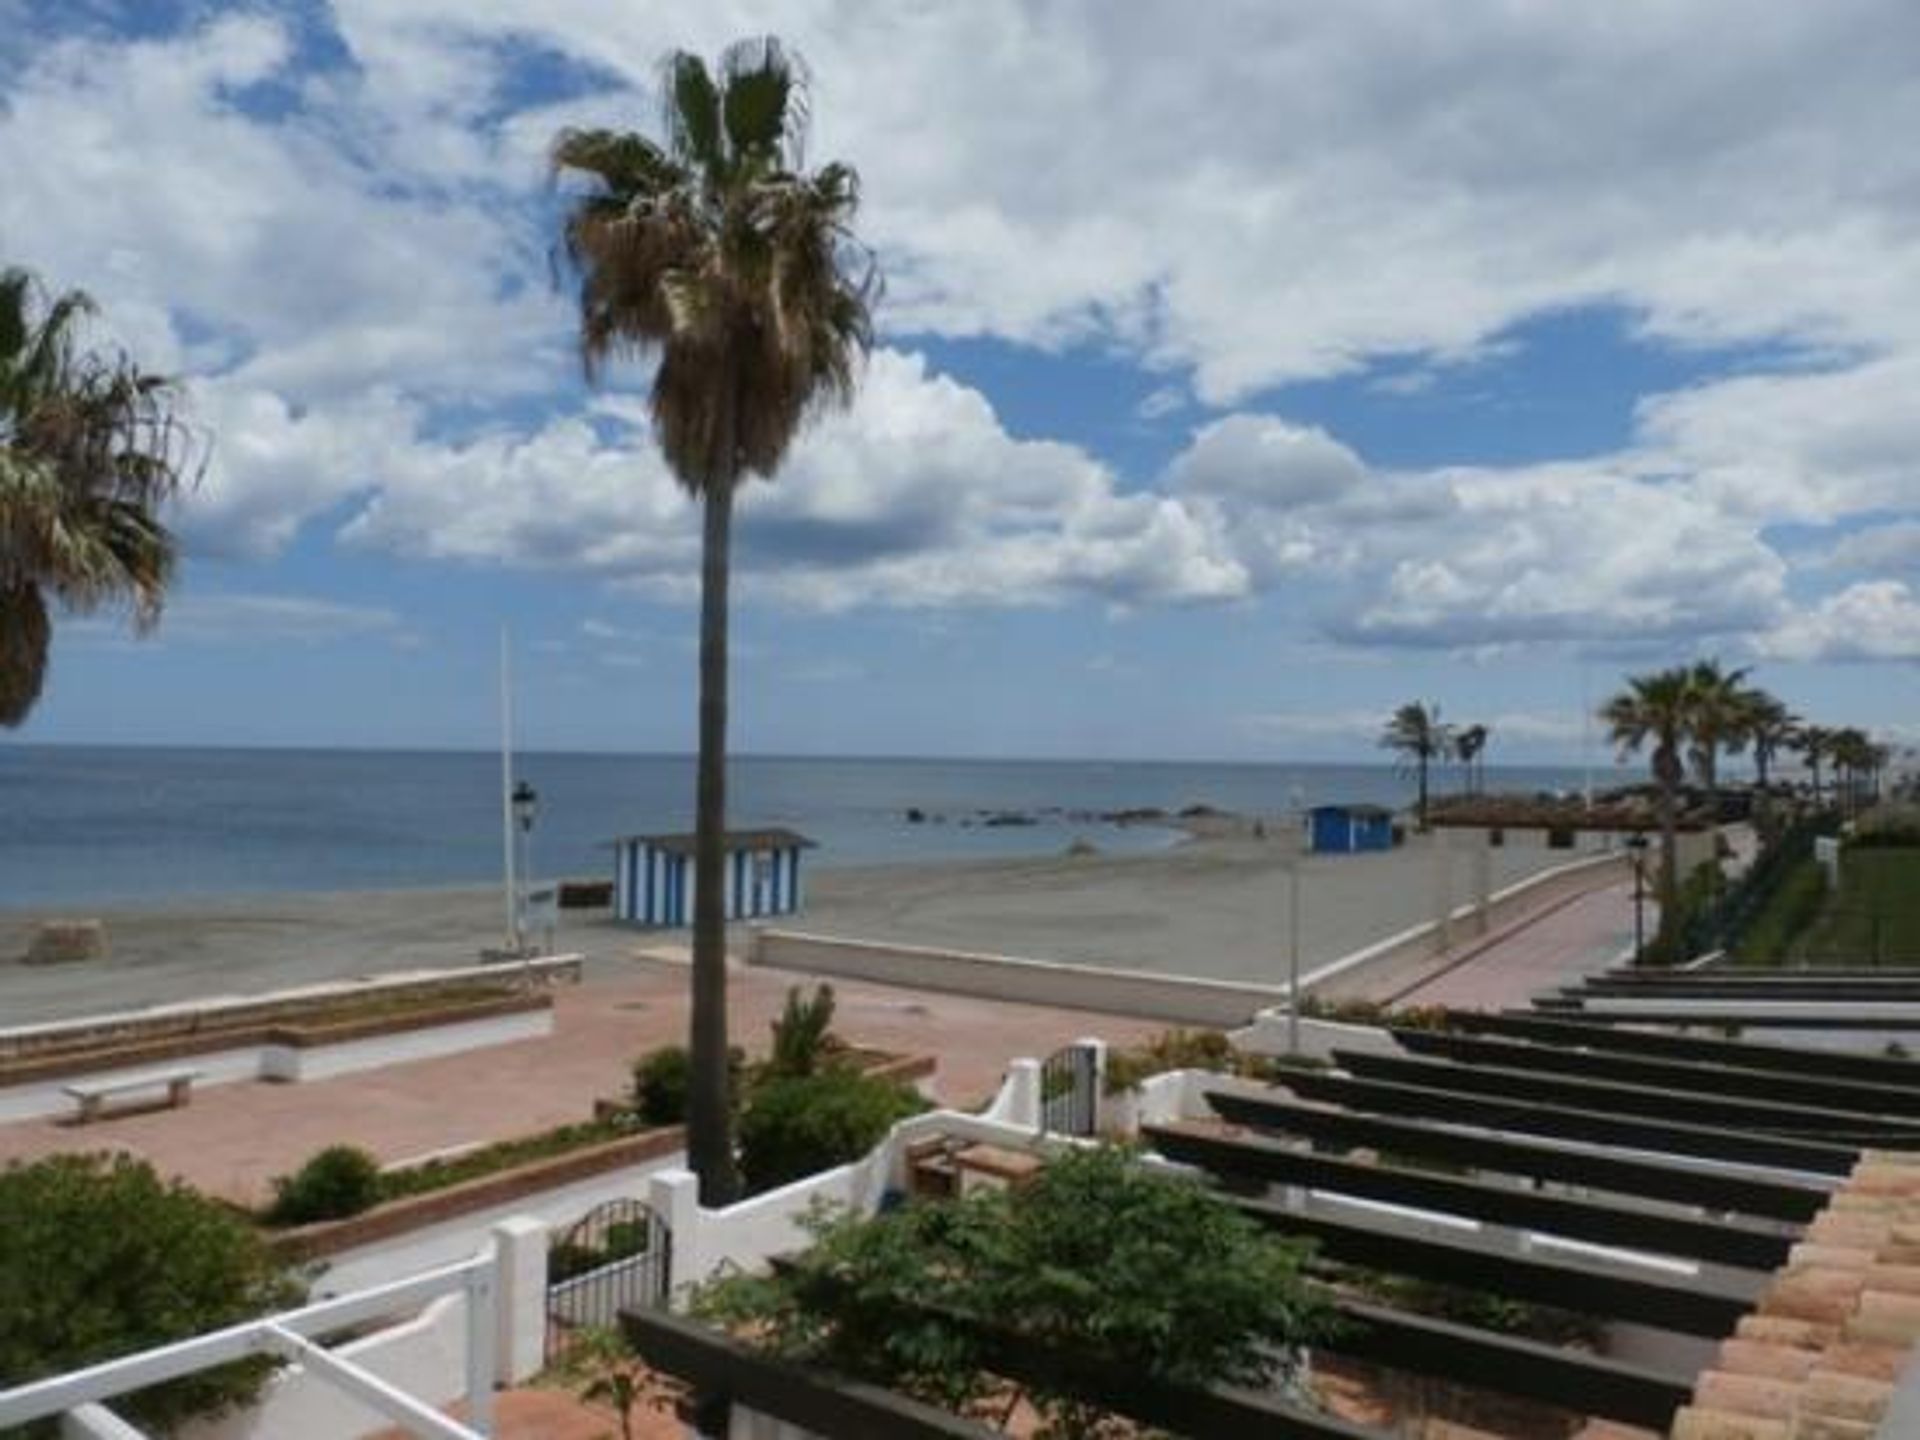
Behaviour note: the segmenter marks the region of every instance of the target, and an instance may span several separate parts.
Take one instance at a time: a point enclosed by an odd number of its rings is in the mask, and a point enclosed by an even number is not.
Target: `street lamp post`
[[[1630,853],[1634,879],[1633,899],[1634,907],[1634,963],[1637,967],[1644,962],[1644,858],[1649,843],[1645,834],[1635,833],[1629,837],[1625,843]]]
[[[514,786],[511,796],[512,813],[520,837],[521,859],[518,891],[515,896],[514,940],[516,949],[524,953],[526,947],[525,922],[526,903],[531,871],[531,834],[538,810],[538,793],[530,783],[522,779]]]

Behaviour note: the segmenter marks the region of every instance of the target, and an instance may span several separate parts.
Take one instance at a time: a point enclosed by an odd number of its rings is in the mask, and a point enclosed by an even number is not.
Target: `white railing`
[[[123,1423],[117,1432],[97,1413],[99,1404],[133,1391],[249,1357],[268,1355],[296,1363],[413,1434],[431,1440],[480,1440],[491,1433],[498,1319],[494,1299],[500,1276],[496,1255],[489,1254],[299,1309],[273,1315],[0,1392],[0,1430],[72,1411],[84,1411],[96,1434],[139,1434]],[[366,1369],[321,1346],[317,1339],[451,1295],[464,1295],[467,1423],[461,1424]]]

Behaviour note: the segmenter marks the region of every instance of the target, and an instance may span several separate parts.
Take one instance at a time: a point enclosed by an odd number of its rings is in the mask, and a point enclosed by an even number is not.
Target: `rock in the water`
[[[25,958],[28,964],[55,964],[101,959],[111,953],[105,923],[97,919],[45,921],[37,927]]]
[[[905,813],[907,823],[924,823],[927,817],[924,811],[918,807],[909,807]]]
[[[1091,841],[1083,837],[1077,837],[1067,847],[1066,854],[1070,857],[1084,857],[1097,856],[1100,852],[1097,846]]]

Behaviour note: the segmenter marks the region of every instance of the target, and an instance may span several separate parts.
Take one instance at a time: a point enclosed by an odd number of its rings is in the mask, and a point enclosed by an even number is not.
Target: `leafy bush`
[[[1104,1089],[1109,1096],[1133,1089],[1152,1076],[1189,1068],[1227,1074],[1237,1072],[1239,1058],[1224,1032],[1173,1028],[1156,1035],[1139,1046],[1108,1050]]]
[[[301,1291],[242,1215],[179,1182],[164,1182],[147,1163],[126,1157],[60,1155],[0,1170],[0,1382],[12,1385],[185,1338],[298,1303]],[[270,1361],[245,1360],[116,1399],[114,1409],[141,1427],[166,1431],[189,1416],[249,1402],[269,1373]]]
[[[809,1076],[771,1079],[756,1087],[740,1121],[738,1134],[741,1171],[750,1190],[766,1190],[867,1155],[896,1122],[925,1108],[919,1097],[903,1085],[836,1065]]]
[[[291,1175],[273,1180],[274,1199],[264,1216],[271,1225],[295,1225],[350,1217],[374,1206],[381,1198],[381,1169],[375,1157],[359,1147],[341,1144],[319,1150]]]
[[[664,1126],[684,1123],[687,1117],[691,1080],[691,1059],[684,1046],[665,1046],[641,1058],[633,1067],[633,1100],[636,1113],[645,1125]],[[734,1104],[738,1104],[742,1093],[745,1070],[745,1054],[738,1046],[729,1050],[729,1090]]]
[[[805,997],[798,985],[788,990],[782,1015],[773,1021],[771,1050],[763,1071],[764,1079],[812,1076],[840,1046],[830,1031],[835,1011],[835,996],[831,986],[823,983],[817,986],[812,997]]]
[[[1849,848],[1907,848],[1920,847],[1920,805],[1884,803],[1874,807],[1859,818]]]
[[[1197,1386],[1234,1385],[1264,1391],[1287,1376],[1299,1346],[1329,1333],[1332,1316],[1302,1274],[1306,1246],[1274,1238],[1201,1184],[1147,1170],[1122,1150],[1094,1149],[1055,1157],[1026,1187],[975,1192],[954,1202],[914,1203],[870,1219],[821,1211],[808,1218],[814,1244],[771,1275],[731,1275],[696,1295],[695,1311],[789,1361],[893,1388],[964,1414],[1001,1419],[1021,1392],[994,1374],[993,1357],[1009,1348],[1116,1366],[1147,1381]],[[1065,1390],[1044,1386],[1025,1391],[1047,1434],[1064,1440],[1120,1434],[1098,1410]]]
[[[661,1126],[683,1123],[687,1114],[691,1075],[690,1055],[683,1046],[668,1046],[651,1052],[636,1063],[633,1070],[633,1096],[636,1110],[644,1123]]]

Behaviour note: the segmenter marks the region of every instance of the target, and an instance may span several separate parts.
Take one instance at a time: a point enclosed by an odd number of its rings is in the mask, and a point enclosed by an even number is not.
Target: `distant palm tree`
[[[1802,724],[1797,735],[1796,745],[1808,766],[1814,804],[1818,807],[1822,802],[1822,762],[1831,756],[1836,733],[1832,728],[1811,724]]]
[[[1697,661],[1689,670],[1689,684],[1692,691],[1688,729],[1691,760],[1702,787],[1707,792],[1708,810],[1716,824],[1719,817],[1718,763],[1721,753],[1738,754],[1747,742],[1745,723],[1747,708],[1745,680],[1748,669],[1726,670],[1716,658]]]
[[[42,691],[50,662],[51,601],[70,613],[87,613],[117,601],[128,604],[136,630],[144,633],[157,622],[175,563],[176,543],[155,512],[195,476],[195,439],[177,416],[172,383],[138,369],[125,355],[81,348],[76,327],[94,311],[91,300],[76,290],[47,300],[27,270],[0,269],[0,726],[17,727],[29,716]]]
[[[1877,767],[1880,749],[1863,731],[1855,727],[1846,727],[1833,732],[1830,741],[1830,753],[1835,775],[1835,787],[1847,812],[1854,813],[1869,790],[1869,785]]]
[[[1686,775],[1681,751],[1692,734],[1695,692],[1692,668],[1682,666],[1627,679],[1627,688],[1606,701],[1599,716],[1609,728],[1610,739],[1626,753],[1651,747],[1651,771],[1658,787],[1662,841],[1658,887],[1660,933],[1654,948],[1669,954],[1678,914],[1677,898],[1679,893],[1677,843],[1679,789]]]
[[[1770,824],[1773,813],[1771,774],[1774,761],[1781,751],[1797,743],[1799,720],[1781,700],[1765,690],[1755,687],[1744,691],[1741,727],[1753,757],[1761,821]]]
[[[1453,738],[1455,754],[1465,768],[1466,789],[1470,795],[1484,790],[1483,774],[1476,783],[1476,763],[1484,750],[1490,735],[1489,727],[1484,724],[1475,724],[1458,729]]]
[[[666,140],[607,130],[566,130],[555,139],[551,157],[555,172],[578,172],[595,183],[568,208],[558,251],[579,284],[581,349],[591,378],[611,356],[658,354],[650,401],[655,433],[670,468],[703,509],[689,1124],[688,1152],[706,1205],[722,1204],[738,1191],[730,1135],[725,967],[724,858],[730,548],[735,492],[748,476],[772,477],[807,416],[826,405],[849,403],[870,338],[878,271],[850,230],[858,202],[858,176],[842,163],[804,170],[807,87],[798,59],[773,38],[734,44],[712,72],[698,56],[675,52],[663,65]]]
[[[1416,772],[1418,779],[1418,819],[1421,829],[1426,829],[1429,800],[1429,768],[1432,762],[1451,753],[1453,746],[1450,730],[1441,722],[1439,706],[1410,702],[1398,709],[1387,723],[1379,742],[1382,747],[1399,753],[1404,764]]]

